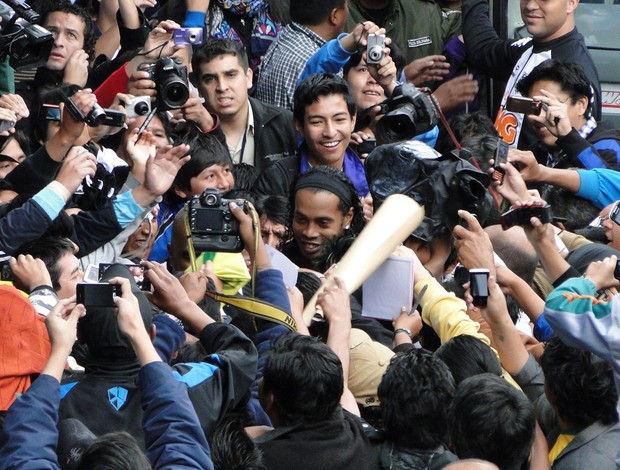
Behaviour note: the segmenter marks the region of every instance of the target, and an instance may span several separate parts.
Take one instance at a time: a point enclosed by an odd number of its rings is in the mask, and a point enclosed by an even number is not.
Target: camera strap
[[[293,331],[297,331],[296,323],[289,313],[282,309],[270,303],[254,298],[256,271],[254,260],[252,260],[253,269],[251,274],[252,284],[252,297],[221,294],[207,290],[206,295],[215,300],[235,307],[245,312],[254,317],[281,325],[288,328]],[[183,218],[186,235],[186,240],[190,261],[190,265],[193,272],[197,271],[196,256],[191,237],[191,230],[189,222],[188,210],[185,208]],[[255,234],[256,243],[255,248],[256,253],[260,233],[259,222],[257,214],[253,206],[249,202],[245,202],[249,205],[249,211],[252,218]]]

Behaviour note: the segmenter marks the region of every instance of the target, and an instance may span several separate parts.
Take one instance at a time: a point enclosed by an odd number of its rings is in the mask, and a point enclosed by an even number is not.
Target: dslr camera
[[[395,88],[392,97],[381,103],[383,117],[378,122],[376,128],[376,135],[381,143],[392,143],[410,139],[414,136],[427,132],[437,124],[439,117],[431,98],[411,84],[406,83]]]
[[[168,57],[164,57],[153,63],[144,63],[139,65],[138,70],[149,72],[149,79],[155,81],[157,95],[155,105],[158,111],[166,111],[172,109],[177,109],[183,106],[189,98],[189,90],[187,76],[187,69],[180,59]]]
[[[367,48],[366,63],[369,65],[375,65],[379,64],[382,59],[384,55],[384,51],[385,35],[368,34],[367,41]]]
[[[229,209],[229,203],[234,202],[240,207],[244,207],[246,202],[242,199],[223,199],[217,190],[208,188],[201,195],[193,197],[188,203],[187,207],[192,243],[196,252],[240,252],[243,248],[239,228],[239,223]]]
[[[38,24],[41,16],[24,1],[17,0],[0,1],[0,59],[4,59],[8,54],[9,58],[9,65],[17,71],[37,67],[45,64],[49,57],[54,41],[52,34]]]

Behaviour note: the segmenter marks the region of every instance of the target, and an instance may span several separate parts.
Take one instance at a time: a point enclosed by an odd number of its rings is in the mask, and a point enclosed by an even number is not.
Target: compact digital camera
[[[180,59],[168,57],[164,57],[153,63],[141,63],[137,70],[145,71],[149,73],[149,79],[155,81],[157,96],[155,106],[158,111],[166,111],[172,109],[177,109],[183,106],[189,98],[189,90],[187,76],[187,68],[182,63]]]
[[[201,195],[195,196],[188,202],[187,209],[192,242],[196,252],[240,252],[243,247],[239,230],[239,223],[229,209],[229,203],[234,202],[240,207],[244,207],[246,202],[242,199],[224,199],[216,189],[206,189]]]
[[[198,46],[203,44],[203,28],[178,28],[173,31],[173,41],[175,45],[193,45]]]
[[[151,109],[151,104],[150,97],[146,96],[138,96],[131,99],[126,103],[124,103],[127,118],[135,118],[141,116],[145,116],[150,113]]]
[[[368,34],[367,43],[367,48],[366,63],[370,65],[374,65],[379,64],[382,59],[384,55],[384,51],[385,35]]]

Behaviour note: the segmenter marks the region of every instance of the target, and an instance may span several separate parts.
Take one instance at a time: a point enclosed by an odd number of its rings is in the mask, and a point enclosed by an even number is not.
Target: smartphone
[[[506,109],[511,112],[520,113],[528,115],[540,115],[542,109],[543,109],[541,101],[535,101],[531,98],[516,96],[509,96],[506,103]]]
[[[502,183],[505,172],[505,170],[499,166],[502,163],[507,163],[508,159],[509,144],[500,137],[498,141],[494,159],[493,174],[493,179]]]
[[[357,149],[357,151],[359,155],[368,154],[372,152],[377,145],[377,141],[373,138],[368,138],[370,139],[363,140],[362,143],[358,144]]]
[[[473,299],[473,305],[479,307],[486,307],[489,293],[488,288],[488,280],[490,272],[488,269],[478,268],[469,270],[470,280],[470,289]]]
[[[137,264],[124,264],[132,273],[135,281],[140,290],[145,291],[151,291],[151,284],[144,274],[145,270],[144,266]],[[100,282],[104,274],[107,270],[113,264],[105,263],[99,263],[99,280]]]
[[[550,223],[552,219],[551,208],[550,204],[543,207],[539,206],[535,207],[525,207],[512,209],[501,215],[500,222],[503,230],[507,230],[512,227],[517,225],[520,226],[531,226],[530,217],[536,217],[543,223]]]
[[[5,262],[0,264],[0,280],[3,281],[14,282],[15,278],[8,262]]]
[[[78,283],[76,288],[77,300],[76,298],[77,303],[82,304],[87,308],[90,307],[116,307],[113,297],[121,295],[121,285],[102,283]]]

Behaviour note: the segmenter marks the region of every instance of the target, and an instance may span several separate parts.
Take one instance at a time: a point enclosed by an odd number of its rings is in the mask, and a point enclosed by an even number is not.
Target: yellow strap
[[[233,296],[206,291],[206,295],[218,301],[234,306],[255,317],[276,323],[286,327],[293,331],[297,331],[296,322],[287,312],[271,304],[255,298]]]
[[[240,297],[216,293],[207,291],[206,295],[218,301],[234,306],[255,317],[276,323],[286,327],[293,331],[297,330],[295,320],[285,311],[271,304],[252,297]],[[192,272],[197,270],[196,257],[191,237],[191,229],[189,224],[188,209],[186,204],[183,217],[186,234],[186,241],[190,259]],[[260,236],[258,217],[254,208],[250,203],[246,201],[249,211],[252,217],[255,232],[256,242],[258,246],[258,236]],[[253,267],[252,280],[252,295],[254,295],[254,285],[256,274],[255,262],[252,260]],[[254,250],[257,251],[257,245]]]

